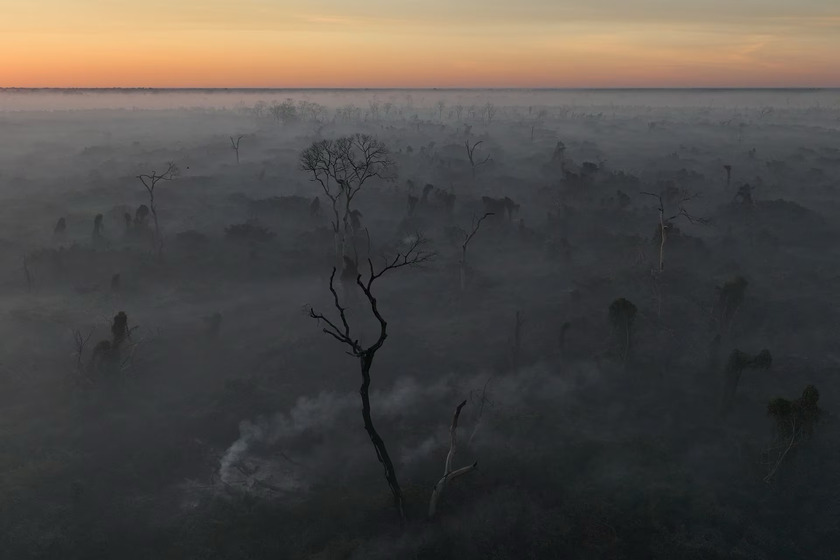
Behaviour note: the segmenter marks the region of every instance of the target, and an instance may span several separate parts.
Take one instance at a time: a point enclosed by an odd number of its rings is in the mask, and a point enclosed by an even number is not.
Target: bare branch
[[[452,463],[456,449],[458,420],[462,409],[466,404],[468,400],[464,400],[456,407],[450,428],[450,448],[445,461],[445,468],[443,477],[438,481],[433,490],[430,501],[428,514],[429,518],[434,517],[436,510],[437,503],[448,481],[463,475],[477,468],[477,461],[470,465],[454,470],[452,468]]]
[[[476,221],[473,217],[473,225],[472,229],[469,233],[465,232],[465,238],[464,242],[462,246],[463,251],[465,252],[470,241],[475,236],[478,231],[483,220],[496,214],[492,212],[487,212],[480,218]]]
[[[490,153],[482,160],[475,160],[475,151],[477,147],[483,143],[483,141],[478,141],[471,146],[470,147],[469,141],[465,141],[465,146],[467,153],[469,162],[471,166],[473,178],[475,178],[476,169],[482,165],[487,163],[490,159]]]

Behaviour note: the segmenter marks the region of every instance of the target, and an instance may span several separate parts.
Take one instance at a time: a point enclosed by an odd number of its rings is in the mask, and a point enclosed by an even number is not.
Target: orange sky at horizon
[[[237,2],[184,0],[175,7],[162,0],[109,0],[0,0],[0,13],[11,15],[0,21],[0,87],[578,87],[840,87],[840,8],[832,0],[764,1],[760,13],[754,0],[741,0],[745,5],[733,11],[724,1],[712,0],[702,7],[661,0],[638,0],[631,9],[617,0],[591,0],[585,3],[544,0],[524,0],[514,8],[499,0],[467,0],[453,8],[443,0],[408,1],[363,0],[351,9],[337,0],[310,0],[305,10],[286,0],[241,0]]]

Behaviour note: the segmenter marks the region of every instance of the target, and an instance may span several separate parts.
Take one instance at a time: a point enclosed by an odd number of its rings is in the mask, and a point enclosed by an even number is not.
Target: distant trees
[[[136,177],[144,186],[149,196],[149,209],[153,218],[155,242],[156,249],[158,253],[158,257],[162,257],[163,243],[160,231],[157,208],[155,201],[155,191],[158,184],[162,181],[171,181],[179,175],[180,171],[177,165],[173,162],[168,162],[166,170],[162,173],[158,174],[155,170],[149,174],[141,174]]]
[[[364,426],[374,447],[377,458],[384,468],[384,474],[394,499],[394,504],[401,518],[405,517],[403,495],[397,477],[395,468],[384,441],[376,429],[372,419],[370,397],[371,369],[376,352],[381,348],[387,337],[387,322],[379,310],[377,300],[373,292],[374,283],[386,273],[400,268],[417,265],[431,259],[434,255],[422,250],[423,238],[418,235],[407,249],[386,261],[380,269],[375,268],[372,260],[367,258],[368,272],[366,280],[360,272],[356,276],[356,285],[361,289],[369,304],[371,312],[379,325],[379,335],[371,345],[365,346],[353,334],[347,318],[347,310],[341,303],[335,287],[336,267],[333,268],[329,283],[329,287],[338,316],[332,319],[310,308],[308,316],[324,324],[323,332],[332,337],[349,348],[348,354],[358,359],[362,378],[360,393]]]
[[[298,112],[294,100],[290,98],[280,103],[274,103],[269,108],[269,113],[278,123],[289,124],[298,120]]]
[[[391,179],[394,175],[395,167],[387,145],[372,136],[360,133],[329,140],[325,139],[315,142],[301,153],[299,160],[299,168],[311,175],[311,180],[318,183],[330,204],[335,245],[335,254],[339,267],[345,253],[347,234],[354,233],[352,221],[353,211],[351,206],[354,198],[371,178]]]

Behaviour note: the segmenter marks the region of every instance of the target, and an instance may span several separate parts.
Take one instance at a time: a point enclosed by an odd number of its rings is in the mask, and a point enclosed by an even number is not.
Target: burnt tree
[[[155,202],[155,191],[157,184],[161,181],[169,181],[175,178],[179,173],[179,169],[175,163],[169,162],[166,169],[163,173],[159,174],[155,171],[150,174],[142,174],[137,176],[147,191],[149,196],[150,203],[148,207],[153,218],[155,232],[155,243],[158,254],[158,258],[162,256],[163,242],[161,237],[157,212],[157,208]]]
[[[374,283],[387,272],[408,266],[416,265],[430,260],[433,255],[422,250],[423,238],[418,235],[405,252],[401,252],[385,262],[379,270],[375,269],[372,259],[367,258],[368,268],[367,278],[363,279],[362,273],[357,273],[355,283],[361,289],[369,304],[371,312],[379,325],[379,334],[374,343],[366,347],[354,336],[347,318],[347,309],[342,305],[335,287],[336,268],[333,267],[329,283],[329,287],[338,316],[336,321],[310,308],[308,316],[327,326],[321,330],[349,348],[348,354],[358,359],[362,380],[360,393],[364,426],[374,447],[377,458],[384,468],[384,475],[394,499],[394,504],[397,509],[401,519],[404,519],[404,498],[397,478],[396,471],[383,439],[375,428],[372,417],[370,399],[371,369],[376,352],[382,347],[387,337],[387,323],[379,310],[377,300],[373,293]]]

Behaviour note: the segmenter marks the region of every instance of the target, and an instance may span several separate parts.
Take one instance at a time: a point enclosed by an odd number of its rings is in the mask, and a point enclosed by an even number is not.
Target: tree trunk
[[[362,404],[362,414],[365,428],[372,442],[376,452],[377,458],[384,467],[384,474],[394,498],[394,504],[400,516],[401,520],[405,519],[403,495],[397,479],[394,466],[391,460],[383,440],[376,430],[372,422],[369,396],[370,376],[370,370],[373,358],[373,354],[363,354],[360,359],[363,382],[360,389]]]
[[[466,285],[466,248],[462,246],[462,255],[460,263],[460,290],[462,294],[465,293]]]

